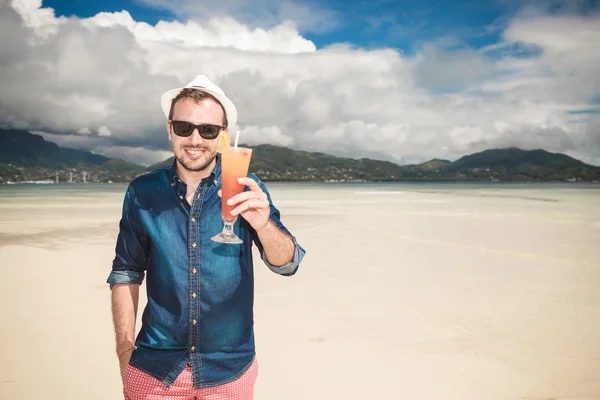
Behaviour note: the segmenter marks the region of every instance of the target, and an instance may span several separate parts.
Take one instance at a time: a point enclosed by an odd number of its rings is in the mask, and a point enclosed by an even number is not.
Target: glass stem
[[[235,220],[229,221],[231,220],[225,220],[224,218],[223,223],[224,221],[223,234],[224,234],[228,236],[232,236],[234,234],[233,232],[233,228],[235,221]]]

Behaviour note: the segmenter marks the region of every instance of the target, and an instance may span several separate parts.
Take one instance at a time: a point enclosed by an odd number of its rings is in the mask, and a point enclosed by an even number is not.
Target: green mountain
[[[416,171],[427,172],[435,172],[444,168],[451,164],[451,161],[445,160],[435,159],[426,162],[415,166],[414,165],[414,170]]]
[[[240,146],[252,148],[253,152],[249,169],[264,181],[309,181],[342,180],[394,180],[403,177],[404,168],[392,162],[368,159],[359,159],[343,158],[317,152],[310,152],[293,150],[288,148],[271,145],[248,146],[240,143]],[[172,157],[167,160],[149,167],[148,171],[171,165],[174,158]]]
[[[29,133],[25,131],[11,130],[4,130],[0,132],[0,163],[5,163],[26,164],[49,167],[66,166],[75,166],[81,163],[86,164],[99,165],[111,159],[100,155],[96,155],[86,151],[77,150],[60,147],[54,143],[46,141],[42,136]]]
[[[515,148],[489,150],[465,156],[453,162],[447,160],[435,159],[422,163],[401,166],[391,162],[365,158],[357,159],[339,157],[319,152],[299,151],[272,145],[251,146],[253,153],[250,170],[265,181],[488,181],[560,181],[571,180],[600,181],[600,167],[589,165],[563,154],[551,153],[544,150],[527,151]],[[112,159],[85,151],[63,148],[45,140],[41,136],[22,131],[0,130],[0,183],[31,181],[54,181],[57,173],[61,183],[67,181],[82,182],[84,178],[88,182],[127,182],[146,172],[171,165],[173,157],[147,168],[118,159]]]
[[[144,171],[144,167],[117,159],[113,159],[82,150],[63,148],[51,142],[46,141],[42,136],[19,130],[0,130],[0,183],[8,182],[39,181],[55,181],[57,176],[60,182],[80,182],[85,181],[90,182],[129,181]]]
[[[589,165],[566,155],[558,153],[552,153],[541,149],[526,151],[513,147],[505,149],[493,149],[465,156],[449,164],[439,172],[443,176],[462,176],[466,178],[475,179],[488,177],[503,180],[523,180],[532,181],[569,180],[575,179],[582,180],[598,180],[600,176],[600,167]]]
[[[488,150],[463,157],[453,162],[436,158],[423,163],[400,166],[391,162],[364,158],[360,159],[342,158],[318,152],[297,151],[288,148],[269,145],[245,146],[253,149],[250,170],[265,181],[361,181],[438,180],[451,181],[486,180],[519,181],[584,180],[589,181],[600,180],[600,167],[589,165],[565,155],[548,152],[544,150],[533,150],[529,151],[512,148]],[[171,165],[173,157],[163,162],[149,167],[149,171]]]

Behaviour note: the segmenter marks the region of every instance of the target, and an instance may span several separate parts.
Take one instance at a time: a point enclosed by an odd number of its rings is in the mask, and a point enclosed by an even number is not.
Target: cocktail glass
[[[238,183],[237,179],[241,177],[246,177],[248,172],[251,157],[252,153],[252,149],[234,146],[224,148],[221,154],[222,170],[222,197],[221,201],[222,207],[222,219],[224,224],[222,232],[211,238],[215,242],[231,244],[241,244],[242,240],[233,232],[233,227],[238,215],[234,216],[230,213],[237,205],[231,206],[227,205],[227,200],[244,190],[244,185]]]

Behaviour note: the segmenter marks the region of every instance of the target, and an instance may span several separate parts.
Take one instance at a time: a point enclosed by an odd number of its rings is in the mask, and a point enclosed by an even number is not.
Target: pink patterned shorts
[[[258,373],[258,366],[256,358],[252,365],[244,374],[234,381],[223,385],[209,388],[193,389],[191,367],[188,365],[172,385],[168,388],[158,380],[150,375],[130,365],[128,365],[123,375],[123,391],[125,400],[252,400],[254,397],[254,387]]]

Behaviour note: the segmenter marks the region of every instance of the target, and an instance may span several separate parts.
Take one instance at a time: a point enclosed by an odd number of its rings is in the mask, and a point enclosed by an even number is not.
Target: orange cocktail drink
[[[230,221],[237,219],[231,215],[231,212],[237,205],[228,206],[226,201],[230,198],[244,190],[244,185],[238,183],[237,180],[240,177],[246,177],[248,172],[251,157],[252,149],[236,147],[227,147],[222,153],[222,213],[223,219]]]
[[[247,176],[252,153],[252,149],[239,147],[228,146],[221,151],[222,173],[222,182],[221,186],[222,192],[222,198],[221,203],[224,226],[223,230],[220,234],[213,237],[212,240],[222,243],[239,243],[243,242],[233,233],[233,226],[238,216],[232,216],[231,211],[239,204],[235,204],[231,206],[227,205],[227,200],[244,190],[244,185],[237,183],[238,178]]]

